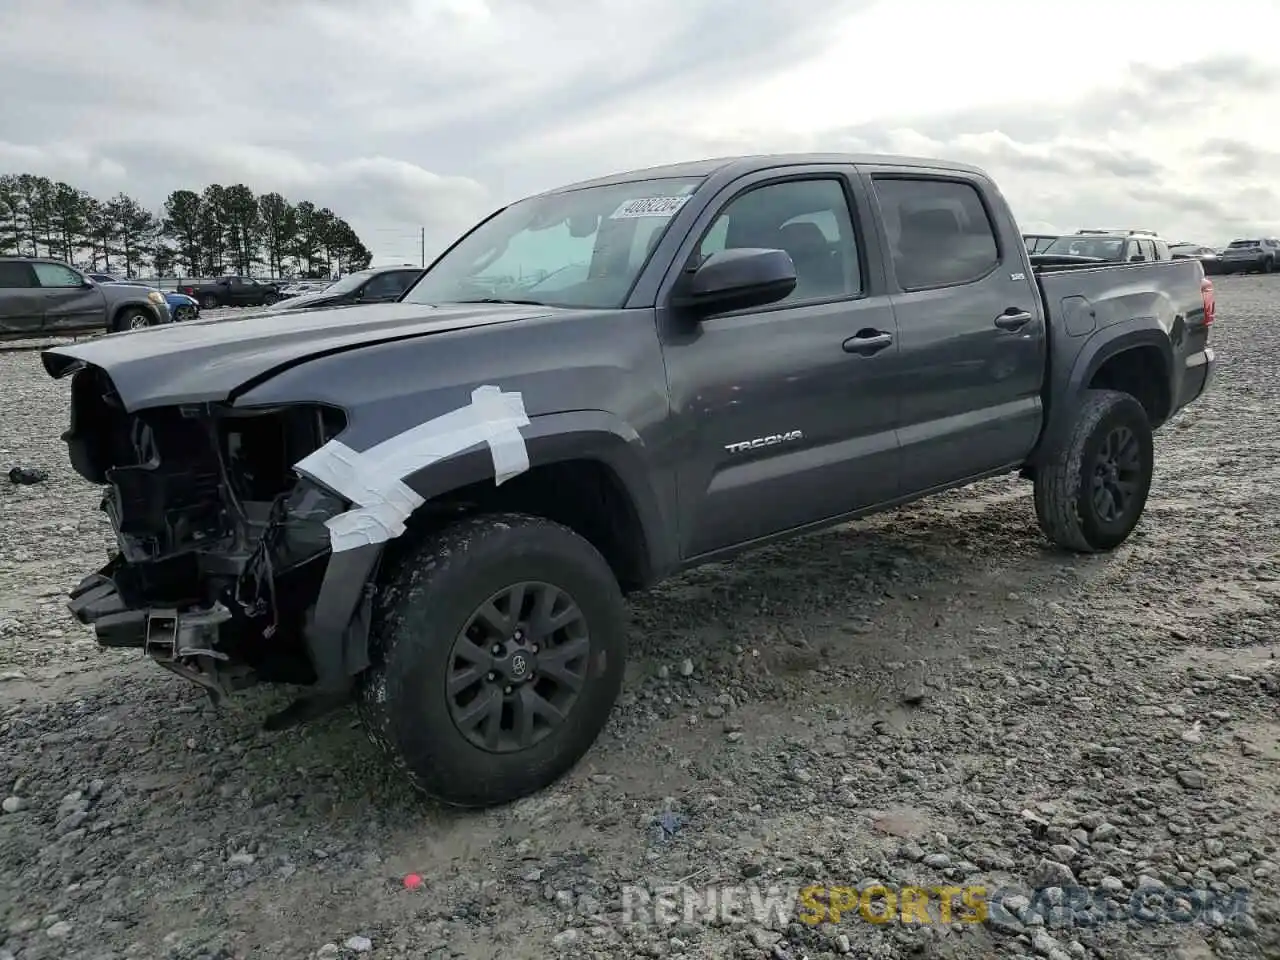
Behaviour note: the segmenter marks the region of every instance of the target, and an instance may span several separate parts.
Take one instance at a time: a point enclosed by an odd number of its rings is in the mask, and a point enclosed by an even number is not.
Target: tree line
[[[214,277],[229,272],[250,276],[265,268],[272,276],[325,277],[367,268],[373,256],[348,223],[329,209],[305,200],[293,203],[277,192],[257,195],[247,186],[211,184],[202,191],[176,190],[169,195],[158,214],[124,193],[103,201],[69,184],[33,174],[0,174],[0,254],[51,257],[88,269],[136,277],[148,272],[156,276]]]

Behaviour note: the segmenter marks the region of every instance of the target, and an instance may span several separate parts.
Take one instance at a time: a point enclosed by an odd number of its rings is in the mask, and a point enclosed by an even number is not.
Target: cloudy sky
[[[484,213],[528,193],[594,175],[675,160],[758,152],[821,150],[903,153],[978,162],[996,176],[1026,231],[1133,225],[1178,238],[1219,244],[1239,235],[1280,231],[1280,2],[1252,3],[1228,22],[1193,0],[1080,0],[1052,10],[1017,0],[832,0],[813,6],[770,0],[154,0],[0,0],[0,172],[33,172],[67,180],[103,197],[122,190],[157,208],[171,189],[238,182],[330,206],[351,222],[382,263],[417,259],[419,229],[425,227],[429,257]]]

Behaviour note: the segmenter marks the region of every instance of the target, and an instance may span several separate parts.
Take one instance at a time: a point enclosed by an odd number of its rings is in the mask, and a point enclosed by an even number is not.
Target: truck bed
[[[1045,397],[1064,396],[1072,378],[1087,375],[1087,369],[1069,360],[1088,357],[1094,337],[1114,340],[1126,332],[1113,329],[1122,324],[1134,327],[1133,339],[1140,338],[1136,328],[1156,324],[1165,334],[1151,345],[1151,362],[1167,367],[1168,413],[1152,424],[1157,427],[1203,391],[1213,350],[1208,346],[1209,324],[1206,320],[1203,267],[1198,261],[1187,259],[1136,263],[1070,262],[1084,258],[1030,256],[1030,260],[1049,321],[1049,352],[1058,358],[1048,366],[1059,382],[1049,382]],[[1164,341],[1163,351],[1154,344]]]

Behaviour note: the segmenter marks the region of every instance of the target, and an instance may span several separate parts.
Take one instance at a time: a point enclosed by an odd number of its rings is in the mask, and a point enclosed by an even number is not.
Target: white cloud
[[[762,0],[371,0],[363,6],[329,0],[289,0],[262,5],[242,0],[119,0],[107,14],[86,0],[7,0],[0,40],[0,168],[56,175],[101,195],[126,190],[156,208],[171,189],[237,182],[329,206],[350,221],[382,261],[416,259],[423,227],[430,255],[495,206],[529,192],[588,176],[693,157],[805,150],[897,151],[971,161],[991,169],[1027,229],[1134,223],[1177,236],[1221,242],[1242,231],[1280,232],[1280,200],[1275,187],[1280,128],[1269,121],[1280,93],[1271,46],[1280,29],[1280,5],[1251,6],[1244,30],[1205,29],[1196,11],[1079,0],[1066,12],[1034,16],[1017,0],[896,0],[832,0],[817,12]]]

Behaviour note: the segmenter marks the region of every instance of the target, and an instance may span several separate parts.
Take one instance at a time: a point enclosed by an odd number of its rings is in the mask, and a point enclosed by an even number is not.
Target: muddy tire
[[[514,514],[471,517],[425,539],[385,575],[377,599],[371,639],[373,665],[362,676],[357,704],[370,738],[392,758],[420,792],[451,806],[479,808],[510,802],[540,790],[566,774],[590,748],[606,724],[621,687],[626,655],[626,619],[622,594],[609,565],[592,545],[568,528],[540,518]]]
[[[1127,540],[1143,514],[1154,471],[1154,452],[1151,426],[1143,406],[1131,395],[1115,391],[1087,390],[1075,424],[1063,445],[1037,469],[1034,500],[1039,524],[1046,536],[1059,546],[1082,554],[1112,550]]]
[[[207,294],[201,297],[199,302],[202,309],[207,310],[211,310],[217,308],[219,304],[215,295]]]

